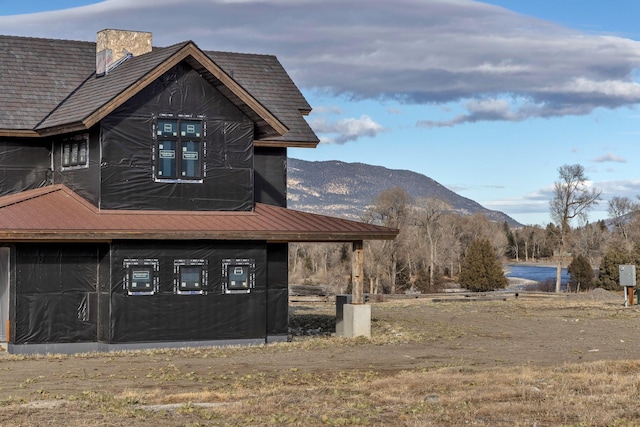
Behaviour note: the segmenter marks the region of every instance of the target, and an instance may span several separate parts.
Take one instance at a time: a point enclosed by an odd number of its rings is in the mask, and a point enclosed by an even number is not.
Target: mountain
[[[382,191],[398,187],[402,188],[414,199],[429,197],[442,199],[450,204],[456,212],[465,215],[483,213],[491,220],[501,223],[505,221],[511,226],[522,226],[516,220],[501,212],[487,209],[471,199],[463,197],[448,189],[429,177],[415,172],[404,170],[393,170],[382,167],[359,163],[348,163],[337,161],[312,162],[289,158],[287,167],[288,179],[288,207],[298,210],[358,220],[367,209],[372,206],[376,198]]]

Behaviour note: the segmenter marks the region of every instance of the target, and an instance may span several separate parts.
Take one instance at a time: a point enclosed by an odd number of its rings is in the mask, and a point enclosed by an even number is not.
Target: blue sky
[[[640,67],[640,29],[635,21],[640,14],[640,2],[629,0],[602,2],[578,0],[498,0],[481,2],[469,0],[185,0],[24,1],[0,0],[0,33],[10,35],[89,40],[103,27],[152,31],[155,45],[164,46],[190,39],[203,49],[276,54],[315,110],[307,119],[323,142],[315,149],[290,149],[289,156],[307,160],[337,160],[367,163],[422,173],[486,207],[505,212],[523,224],[548,224],[548,204],[559,165],[582,163],[593,186],[603,190],[603,200],[590,216],[590,221],[606,218],[607,200],[614,196],[640,196],[640,124],[638,71]]]

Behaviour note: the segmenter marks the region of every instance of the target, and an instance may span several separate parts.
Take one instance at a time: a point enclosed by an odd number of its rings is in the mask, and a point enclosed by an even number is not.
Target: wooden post
[[[363,241],[354,241],[352,244],[352,284],[353,304],[364,304],[363,296],[364,265],[364,258]]]

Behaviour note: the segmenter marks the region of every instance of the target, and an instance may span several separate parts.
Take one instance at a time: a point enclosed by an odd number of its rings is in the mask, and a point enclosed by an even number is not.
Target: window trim
[[[80,134],[62,139],[60,145],[60,162],[62,171],[87,168],[89,167],[89,135],[85,133],[86,134]],[[73,146],[77,144],[76,160],[72,161]],[[84,161],[80,161],[80,154],[81,154],[83,144],[85,154]],[[69,159],[65,163],[65,149],[67,147]]]
[[[123,261],[123,267],[126,269],[123,281],[123,287],[127,295],[135,296],[144,295],[153,295],[158,293],[160,280],[159,273],[159,269],[160,263],[158,259],[141,259],[137,258],[133,259],[128,258]],[[151,277],[151,289],[148,291],[137,291],[131,289],[133,281],[132,275],[134,271],[133,267],[145,267],[153,273],[153,277]]]
[[[178,259],[174,261],[174,293],[178,295],[206,295],[206,290],[208,283],[208,263],[206,259]],[[200,272],[201,282],[200,289],[181,289],[181,272],[183,267],[200,267]]]
[[[206,176],[206,165],[207,147],[206,138],[207,132],[205,116],[188,116],[178,115],[162,114],[154,117],[152,128],[153,138],[152,161],[152,175],[154,182],[167,183],[203,183]],[[184,155],[176,155],[183,152],[187,142],[197,142],[200,146],[198,152],[198,176],[182,178],[183,165]],[[158,145],[163,141],[168,141],[175,142],[175,150],[173,159],[175,166],[175,171],[176,175],[171,177],[164,177],[158,174],[160,170],[160,154],[161,150]],[[182,124],[186,122],[196,122],[200,123],[200,135],[193,138],[185,135],[181,135]],[[158,123],[162,121],[175,121],[177,131],[172,135],[158,135]]]
[[[237,258],[235,259],[222,259],[222,266],[223,292],[225,294],[249,294],[255,287],[255,260],[247,258]],[[247,278],[247,288],[241,288],[231,287],[229,283],[230,279],[229,270],[232,267],[248,267]]]

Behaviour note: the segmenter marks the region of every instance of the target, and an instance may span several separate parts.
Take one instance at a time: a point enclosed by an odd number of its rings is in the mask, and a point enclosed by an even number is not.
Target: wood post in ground
[[[354,241],[352,244],[352,284],[353,304],[364,304],[363,295],[364,267],[363,268],[364,259],[363,241]]]

